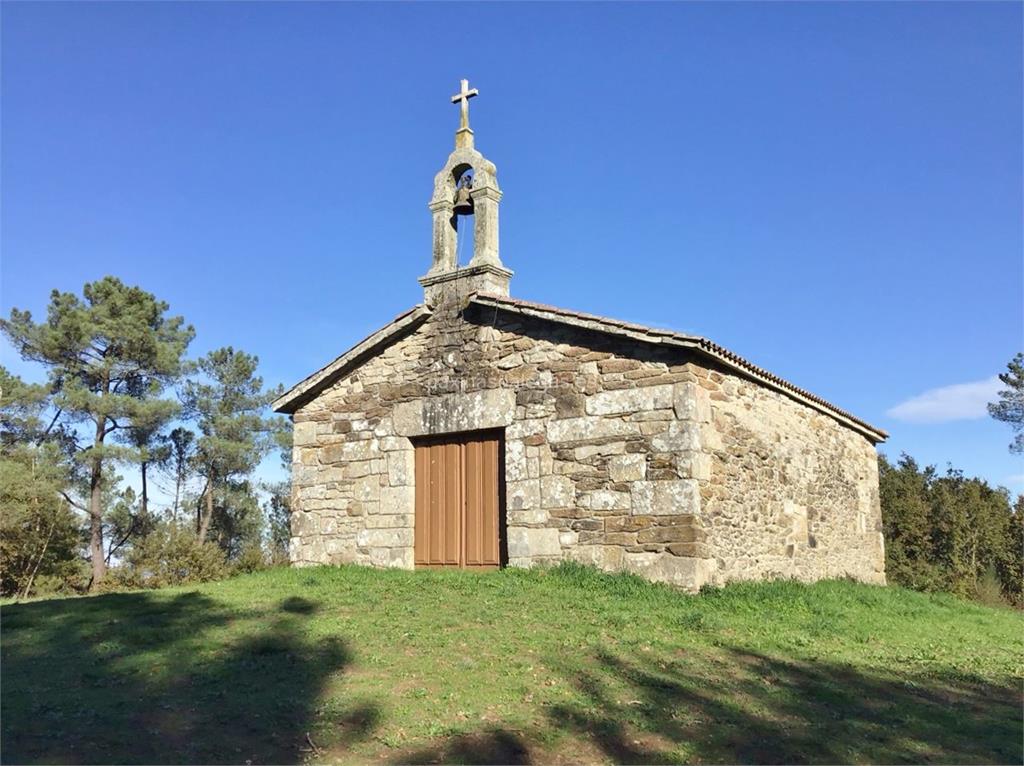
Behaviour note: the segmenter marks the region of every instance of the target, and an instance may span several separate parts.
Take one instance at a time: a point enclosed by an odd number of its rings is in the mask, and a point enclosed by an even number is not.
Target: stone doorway
[[[500,567],[503,560],[504,527],[502,509],[502,448],[501,432],[485,431],[424,438],[415,441],[415,512],[414,553],[416,568],[453,568],[494,569]]]

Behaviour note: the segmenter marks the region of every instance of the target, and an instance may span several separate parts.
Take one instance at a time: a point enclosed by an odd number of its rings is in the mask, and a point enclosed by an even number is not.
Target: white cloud
[[[995,400],[1001,387],[998,377],[994,376],[984,380],[947,386],[928,390],[921,394],[896,405],[887,411],[888,416],[901,421],[912,423],[939,423],[952,421],[977,419],[987,416],[987,404]]]
[[[1020,485],[1024,485],[1024,474],[1016,474],[1010,476],[1006,478],[1006,482],[1011,485],[1019,486]]]

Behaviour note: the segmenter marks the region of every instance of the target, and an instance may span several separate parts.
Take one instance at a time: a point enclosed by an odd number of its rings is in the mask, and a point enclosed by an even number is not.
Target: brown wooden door
[[[500,565],[499,492],[499,440],[496,434],[464,434],[443,439],[433,439],[417,444],[415,450],[415,565],[419,567],[493,568]]]

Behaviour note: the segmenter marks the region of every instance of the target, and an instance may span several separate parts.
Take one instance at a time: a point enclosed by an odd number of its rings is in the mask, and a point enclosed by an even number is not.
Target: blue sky
[[[892,433],[883,451],[961,469],[1024,491],[1024,465],[1007,453],[1010,431],[982,414],[995,376],[1022,345],[1022,6],[1016,3],[540,4],[5,3],[2,10],[2,306],[44,311],[50,289],[77,290],[108,273],[154,292],[197,327],[196,354],[228,343],[259,355],[267,382],[292,384],[423,297],[415,278],[430,266],[430,184],[451,148],[459,110],[448,101],[463,76],[481,90],[470,111],[478,148],[497,164],[502,187],[501,248],[515,296],[705,335]],[[3,362],[28,377],[39,376],[3,348]]]

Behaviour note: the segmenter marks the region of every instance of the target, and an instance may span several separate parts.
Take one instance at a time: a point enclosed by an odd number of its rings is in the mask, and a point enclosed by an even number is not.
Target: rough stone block
[[[574,453],[575,460],[583,460],[598,455],[603,456],[623,454],[626,447],[625,442],[619,441],[596,445],[585,445],[575,448]]]
[[[691,543],[701,540],[702,534],[694,524],[681,524],[683,525],[654,526],[641,530],[637,533],[637,542],[641,544],[648,543]]]
[[[414,556],[414,549],[410,547],[404,548],[390,549],[389,556],[388,566],[394,568],[411,569],[415,569]]]
[[[690,382],[675,383],[673,397],[673,406],[676,416],[680,420],[702,423],[710,422],[712,414],[710,400],[708,392],[698,384]]]
[[[351,461],[343,463],[341,474],[343,478],[359,478],[364,477],[374,472],[374,461],[370,460],[365,460],[361,461]]]
[[[566,556],[571,560],[596,567],[605,571],[618,571],[622,566],[624,550],[620,547],[607,545],[581,545],[566,551]]]
[[[623,372],[638,369],[640,366],[640,362],[634,359],[620,358],[612,358],[599,361],[599,367],[602,373],[610,373]]]
[[[700,438],[700,428],[696,423],[680,421],[672,421],[666,430],[651,437],[651,445],[653,450],[657,452],[699,451],[701,447]]]
[[[584,400],[583,396],[571,388],[566,386],[558,387],[554,392],[555,414],[557,418],[568,418],[584,415]]]
[[[677,474],[681,478],[687,478],[705,481],[710,480],[711,470],[711,456],[702,452],[683,452],[676,456],[674,461]]]
[[[695,558],[680,557],[665,553],[625,553],[623,557],[623,567],[627,570],[652,581],[668,583],[692,592],[698,591],[700,587],[710,580],[715,561]]]
[[[524,510],[515,510],[511,509],[507,510],[507,522],[511,525],[529,525],[544,524],[551,518],[548,510],[540,508],[532,508]]]
[[[629,546],[637,544],[636,533],[626,532],[606,532],[603,538],[604,542],[610,545],[621,546]]]
[[[375,502],[379,500],[381,487],[380,486],[380,480],[377,475],[373,475],[353,480],[351,483],[352,487],[352,494],[355,499],[364,502]]]
[[[787,539],[798,544],[807,544],[809,535],[807,507],[799,505],[787,499],[783,504],[782,520],[784,525],[789,527],[790,533]]]
[[[696,558],[706,558],[708,555],[707,547],[703,542],[695,541],[679,542],[668,544],[666,547],[671,554],[678,556]]]
[[[299,538],[306,538],[319,533],[317,518],[309,513],[301,512],[293,512],[291,515],[290,524],[292,532]]]
[[[630,493],[611,490],[595,490],[581,496],[580,501],[581,507],[588,508],[592,510],[629,510],[631,506],[631,498]]]
[[[646,456],[641,453],[632,453],[612,457],[608,462],[609,478],[614,482],[620,482],[640,480],[644,479],[646,474]]]
[[[701,429],[701,443],[705,452],[712,453],[724,449],[724,442],[721,431],[713,423],[704,425]]]
[[[294,485],[298,487],[310,486],[314,484],[318,481],[320,474],[318,468],[314,466],[303,466],[293,466],[293,472],[292,477]]]
[[[389,483],[393,486],[415,486],[415,452],[411,449],[387,452],[387,467]]]
[[[357,552],[352,546],[352,542],[345,542],[337,549],[329,554],[329,563],[336,566],[355,563],[357,558]]]
[[[328,445],[322,448],[320,455],[320,463],[329,464],[362,460],[367,460],[379,456],[379,444],[374,438]]]
[[[362,548],[398,548],[413,545],[414,530],[407,528],[379,528],[375,529],[361,529],[356,536],[356,544]]]
[[[639,430],[636,425],[621,420],[593,417],[579,417],[550,421],[547,425],[547,435],[548,441],[554,443],[592,440],[620,436],[629,436],[638,434]]]
[[[341,451],[343,444],[328,444],[319,450],[319,462],[325,465],[330,465],[334,463],[339,463],[345,459]]]
[[[508,508],[512,510],[523,510],[540,508],[540,479],[528,479],[519,481],[508,481],[506,487],[506,497]]]
[[[500,369],[506,370],[521,366],[523,363],[523,358],[521,354],[517,353],[513,353],[509,355],[501,358],[494,364]]]
[[[388,436],[383,436],[379,442],[381,451],[388,452],[398,450],[408,450],[412,449],[412,445],[409,439],[404,437]]]
[[[505,446],[505,461],[506,481],[511,482],[529,478],[529,471],[526,453],[526,447],[522,441],[517,439],[507,439]]]
[[[517,527],[509,527],[508,532],[508,554],[510,558],[530,558],[540,556],[556,556],[561,554],[561,547],[558,530],[548,528],[536,529]]]
[[[540,435],[544,434],[544,421],[537,419],[532,420],[517,420],[507,427],[505,434],[507,442],[515,440],[523,439],[529,436]]]
[[[633,515],[680,515],[685,514],[696,515],[700,513],[700,497],[698,483],[695,479],[681,479],[679,480],[647,481],[636,481],[631,486],[631,509]]]
[[[544,508],[563,508],[572,507],[575,503],[575,483],[565,475],[549,475],[540,478],[540,505]]]
[[[623,532],[621,531],[634,532],[652,526],[657,517],[645,516],[611,516],[604,519],[604,528],[610,532]]]
[[[585,408],[587,415],[603,415],[627,413],[673,407],[673,388],[670,384],[637,388],[630,388],[596,393],[586,398]]]
[[[366,515],[360,522],[361,527],[356,527],[355,531],[364,526],[367,528],[412,528],[414,525],[414,513],[411,511],[407,513],[381,515],[383,514],[374,514]]]
[[[306,422],[298,422],[293,425],[293,445],[296,447],[301,447],[313,445],[316,441],[316,423],[311,420]]]
[[[463,394],[449,394],[400,403],[395,406],[392,412],[394,431],[401,436],[415,436],[450,433],[504,427],[512,423],[515,412],[515,392],[511,389],[492,389]]]
[[[408,514],[414,512],[415,504],[415,497],[414,486],[388,486],[380,489],[380,514],[384,515],[395,514]]]

